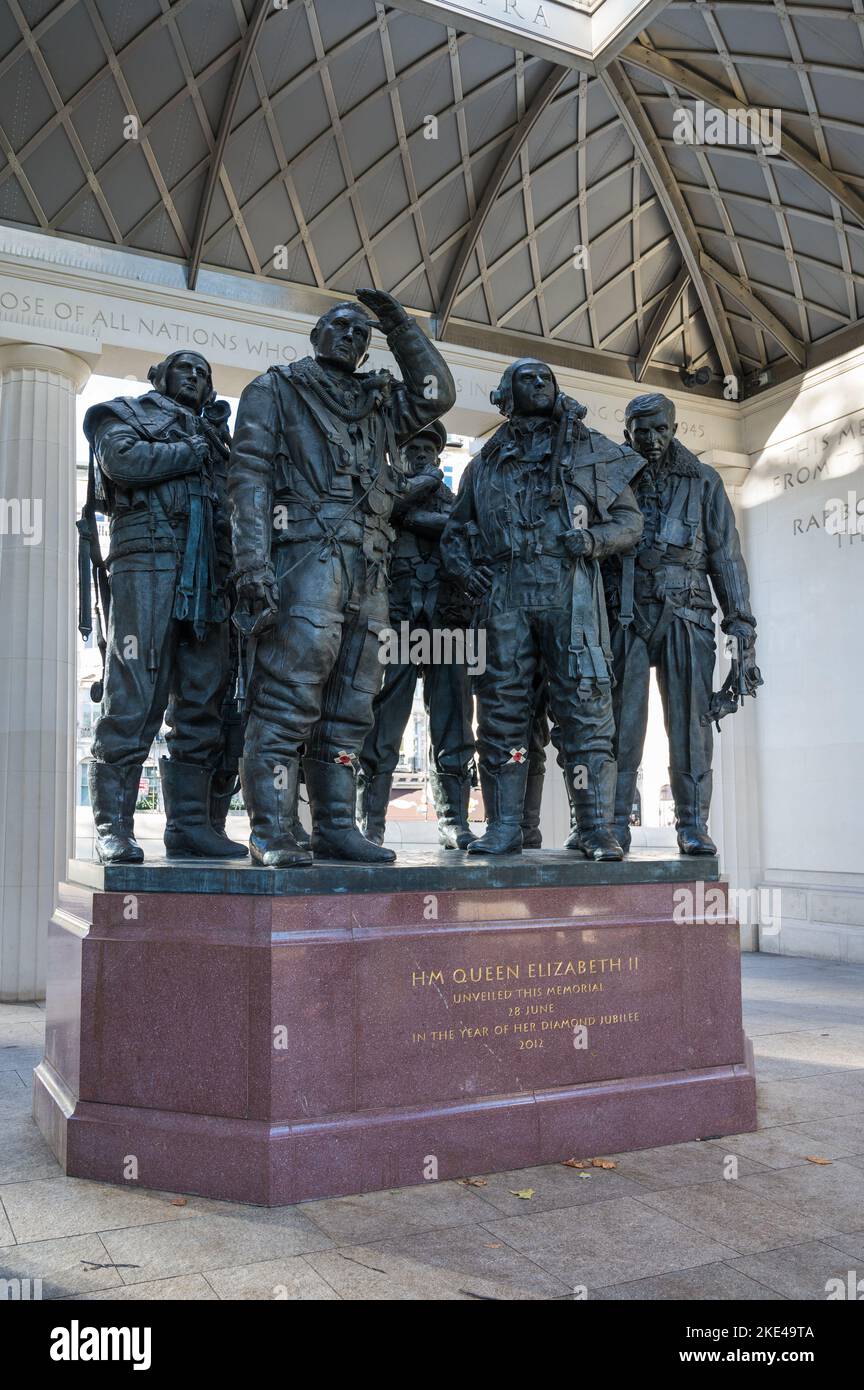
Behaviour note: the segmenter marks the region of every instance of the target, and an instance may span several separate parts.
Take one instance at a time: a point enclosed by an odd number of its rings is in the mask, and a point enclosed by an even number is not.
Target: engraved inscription
[[[522,962],[485,962],[475,965],[417,968],[410,972],[410,986],[419,1000],[433,1001],[436,1013],[442,1006],[455,1014],[448,1026],[414,1028],[410,1035],[411,1044],[428,1046],[471,1042],[510,1041],[518,1051],[542,1050],[546,1041],[570,1035],[590,1029],[639,1023],[639,1010],[609,1007],[604,1011],[600,999],[591,1014],[571,1014],[570,1007],[585,995],[601,995],[622,978],[639,974],[638,955],[552,959]],[[573,1046],[584,1047],[584,1042],[574,1039]],[[470,988],[491,985],[496,988]]]

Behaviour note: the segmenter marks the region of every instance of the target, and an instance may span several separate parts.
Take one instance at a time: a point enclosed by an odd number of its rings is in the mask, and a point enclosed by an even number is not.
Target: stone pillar
[[[753,700],[747,700],[743,709],[722,721],[720,735],[715,734],[714,789],[709,829],[718,846],[721,871],[728,880],[731,889],[739,893],[738,903],[742,949],[759,950],[757,886],[761,875],[761,848],[756,739],[757,712]],[[749,470],[749,455],[714,450],[703,455],[703,461],[715,467],[722,477],[735,514],[746,560],[748,547],[747,518],[741,504],[741,490]],[[722,654],[724,637],[718,626],[718,659],[715,671],[715,689],[719,688],[729,669],[728,659]],[[758,595],[752,595],[754,611],[758,619]]]
[[[76,707],[75,661],[76,535],[75,396],[89,377],[90,365],[69,351],[28,344],[0,345],[0,747],[0,1001],[31,1000],[44,996],[46,927],[53,912],[57,879],[65,875],[73,832],[73,774]]]

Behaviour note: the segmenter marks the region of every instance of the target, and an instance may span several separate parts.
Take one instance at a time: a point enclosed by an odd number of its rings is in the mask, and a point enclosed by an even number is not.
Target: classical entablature
[[[401,8],[512,45],[517,43],[524,51],[593,72],[599,60],[607,61],[644,27],[651,15],[663,8],[666,0],[403,0]]]

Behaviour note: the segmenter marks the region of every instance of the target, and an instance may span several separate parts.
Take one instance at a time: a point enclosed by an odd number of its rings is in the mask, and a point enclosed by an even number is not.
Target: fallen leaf
[[[459,1180],[460,1184],[475,1187],[481,1187],[487,1185],[488,1181],[486,1178],[467,1178]]]
[[[617,1168],[617,1165],[614,1161],[603,1158],[595,1158],[591,1160],[592,1167],[608,1170],[612,1170]]]
[[[593,1175],[589,1172],[583,1172],[578,1173],[579,1179],[590,1179]]]
[[[535,1190],[532,1188],[524,1188],[526,1189],[514,1190],[510,1190],[511,1194],[518,1198],[528,1200],[533,1198]]]
[[[501,1248],[502,1243],[485,1243],[485,1248]]]
[[[187,1205],[187,1199],[183,1197],[179,1197],[172,1200],[170,1204],[177,1207],[182,1207]]]
[[[590,1161],[586,1160],[580,1160],[575,1158],[571,1158],[563,1162],[563,1165],[571,1168],[580,1169],[586,1168],[590,1166]]]
[[[810,1162],[817,1165],[830,1165],[833,1161],[826,1158],[817,1156],[805,1156],[806,1161]]]

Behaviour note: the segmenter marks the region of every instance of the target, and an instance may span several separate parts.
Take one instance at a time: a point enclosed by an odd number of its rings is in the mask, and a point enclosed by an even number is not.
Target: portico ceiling
[[[405,0],[405,7],[356,0],[7,0],[0,9],[0,222],[186,263],[192,290],[214,271],[264,278],[283,287],[286,303],[310,308],[370,284],[391,290],[441,338],[513,354],[531,352],[577,367],[674,385],[680,368],[711,367],[715,392],[732,372],[752,395],[765,368],[778,380],[864,340],[864,0],[677,0],[644,8],[647,28],[590,58],[550,60],[547,43],[498,25],[467,33],[445,3]],[[741,143],[741,126],[727,121],[723,143],[678,143],[683,110],[765,108],[778,145]],[[543,9],[534,1],[519,6],[526,16]]]

